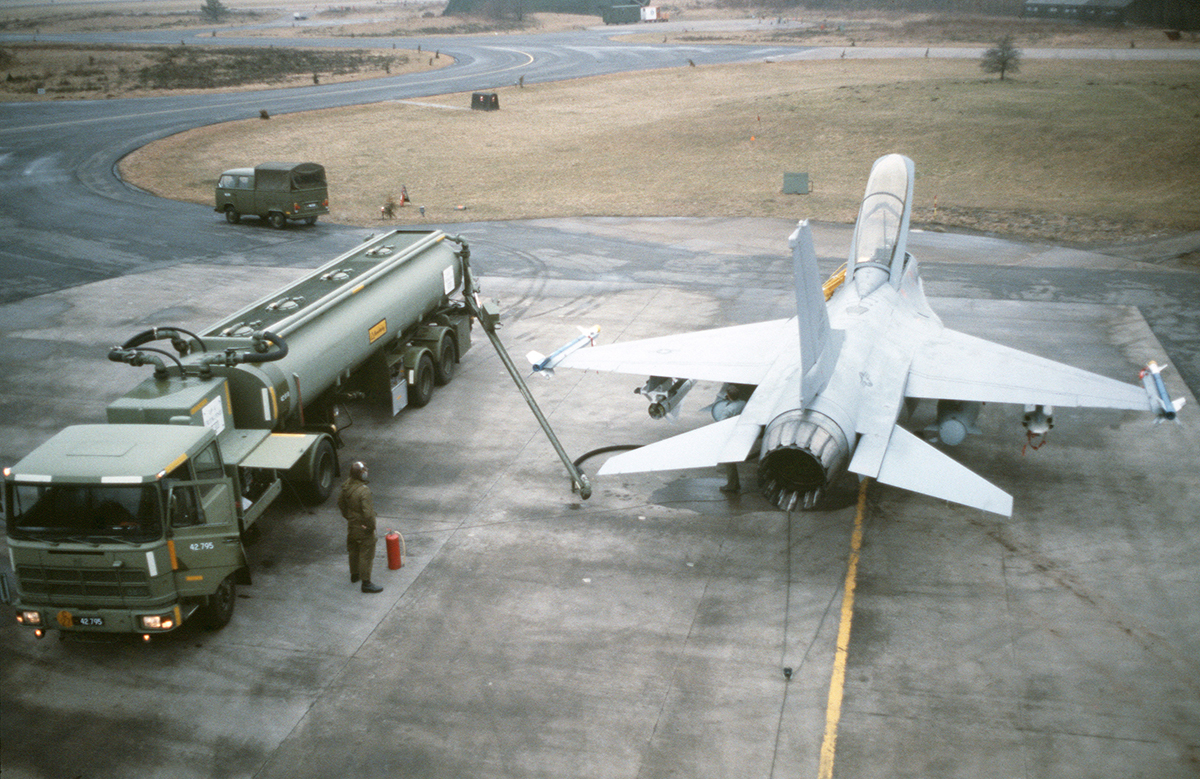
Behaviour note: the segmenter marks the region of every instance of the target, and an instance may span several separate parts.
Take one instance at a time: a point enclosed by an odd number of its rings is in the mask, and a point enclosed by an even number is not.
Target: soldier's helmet
[[[367,465],[360,461],[355,461],[350,464],[349,471],[350,477],[359,480],[363,480],[368,471]]]

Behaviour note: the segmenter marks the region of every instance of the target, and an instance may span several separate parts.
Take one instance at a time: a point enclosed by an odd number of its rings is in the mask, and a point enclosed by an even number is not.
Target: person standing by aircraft
[[[371,582],[371,574],[375,552],[376,536],[376,518],[369,484],[369,470],[363,462],[356,461],[350,464],[349,477],[344,483],[338,498],[338,506],[347,523],[347,549],[352,583],[362,581],[361,590],[365,593],[380,593],[384,588]]]

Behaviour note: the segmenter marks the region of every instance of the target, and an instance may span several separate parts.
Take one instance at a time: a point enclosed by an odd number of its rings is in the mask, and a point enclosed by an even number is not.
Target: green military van
[[[238,223],[243,215],[253,215],[266,220],[274,227],[283,228],[289,220],[301,220],[308,224],[315,224],[319,215],[329,213],[326,176],[324,167],[312,162],[298,163],[269,162],[250,168],[239,168],[228,170],[221,174],[215,190],[215,211],[224,213],[228,223]]]

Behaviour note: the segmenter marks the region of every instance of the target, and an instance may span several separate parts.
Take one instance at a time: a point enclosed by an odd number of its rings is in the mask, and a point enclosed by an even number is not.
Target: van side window
[[[251,178],[248,176],[239,176],[238,181],[237,188],[242,189],[252,189],[253,187]]]
[[[224,475],[219,454],[215,441],[206,447],[192,459],[196,480],[222,479]],[[209,492],[220,485],[214,484],[200,485],[201,494],[206,497]]]
[[[195,486],[176,486],[172,489],[169,510],[169,517],[172,527],[185,527],[203,524],[204,522]],[[166,475],[170,480],[193,481],[191,463],[189,459]]]

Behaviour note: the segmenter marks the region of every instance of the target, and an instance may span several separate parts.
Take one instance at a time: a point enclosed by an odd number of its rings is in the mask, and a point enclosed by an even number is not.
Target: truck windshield
[[[161,513],[155,485],[109,485],[17,484],[9,483],[7,530],[10,537],[51,541],[143,543],[162,536]]]

